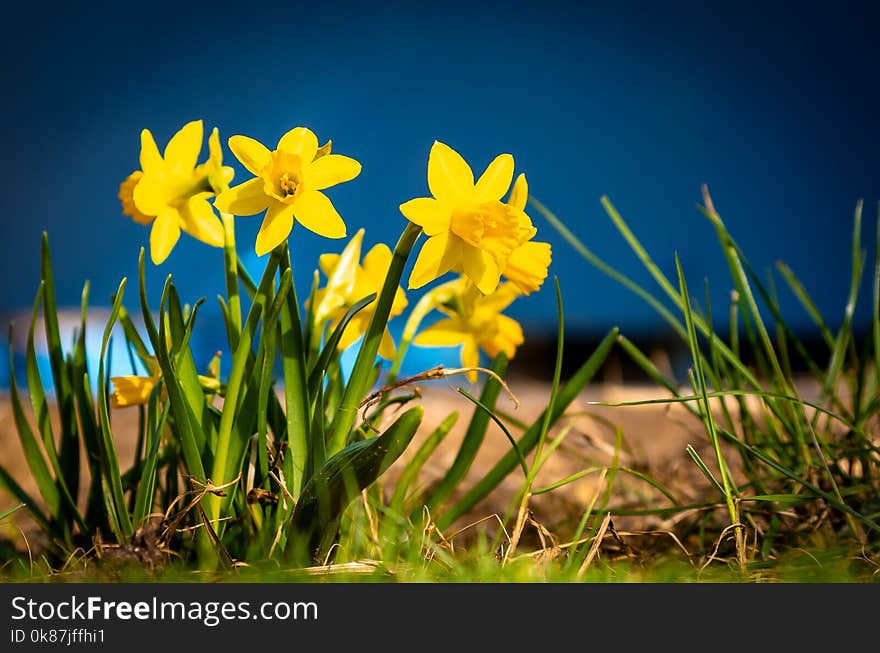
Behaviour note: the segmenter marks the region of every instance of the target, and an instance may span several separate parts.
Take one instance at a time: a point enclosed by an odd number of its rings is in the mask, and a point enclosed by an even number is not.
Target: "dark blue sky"
[[[869,245],[880,192],[877,14],[864,3],[826,3],[817,7],[787,3],[660,3],[631,1],[599,3],[282,3],[120,3],[109,7],[22,5],[6,20],[0,51],[4,62],[0,215],[1,313],[30,306],[38,281],[39,234],[48,230],[56,267],[59,302],[76,306],[84,279],[91,279],[94,304],[104,304],[122,276],[135,277],[138,247],[148,243],[148,230],[122,216],[116,196],[119,181],[137,165],[140,129],[151,128],[161,146],[185,122],[199,117],[225,137],[242,132],[272,145],[284,130],[304,124],[364,165],[359,179],[329,192],[352,232],[365,225],[367,246],[381,240],[393,245],[404,225],[398,203],[426,193],[426,159],[432,140],[439,139],[459,150],[478,172],[499,152],[510,152],[529,179],[532,193],[553,209],[594,252],[650,287],[650,281],[605,216],[598,200],[607,193],[666,273],[673,275],[675,250],[698,288],[706,275],[722,301],[731,285],[711,228],[695,208],[703,181],[709,184],[716,206],[758,270],[782,258],[797,272],[833,324],[842,315],[848,281],[851,221],[855,202],[864,197]],[[570,333],[595,332],[617,325],[630,332],[655,329],[655,314],[585,263],[533,212],[541,238],[554,244],[553,273],[559,275]],[[206,321],[219,314],[214,298],[222,289],[222,252],[185,237],[162,267],[150,266],[150,287],[156,294],[170,271],[186,300],[207,296]],[[297,229],[292,242],[301,296],[321,251],[338,251],[343,245]],[[549,286],[511,307],[530,332],[555,329],[554,293]],[[239,219],[239,249],[250,254],[260,218]],[[786,299],[794,325],[809,324],[796,303]],[[259,263],[251,253],[247,264],[257,272]],[[235,163],[239,181],[249,176]]]

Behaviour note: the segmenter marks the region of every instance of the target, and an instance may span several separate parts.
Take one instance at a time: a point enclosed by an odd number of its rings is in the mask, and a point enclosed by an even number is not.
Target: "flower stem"
[[[293,478],[287,479],[288,489],[294,497],[298,498],[304,481],[303,476],[307,461],[309,450],[310,419],[309,412],[310,399],[308,391],[306,364],[306,353],[298,302],[294,284],[292,284],[280,316],[280,338],[284,379],[284,389],[286,409],[287,437],[292,459]],[[282,248],[280,268],[282,275],[286,269],[292,269],[288,247],[285,243]]]
[[[235,420],[239,405],[240,396],[245,387],[245,373],[248,361],[248,357],[252,355],[251,346],[257,325],[270,303],[269,299],[274,289],[275,274],[280,260],[280,254],[277,249],[271,254],[249,312],[245,328],[233,353],[231,367],[227,383],[226,394],[219,424],[217,442],[210,479],[217,487],[231,480],[230,469],[227,469]],[[208,512],[212,522],[220,517],[221,497],[210,493],[206,498],[208,502]]]
[[[376,307],[367,329],[338,409],[327,445],[327,456],[331,456],[345,446],[356,419],[359,406],[367,392],[371,374],[382,338],[389,318],[390,312],[409,253],[422,230],[419,226],[409,223],[400,238],[395,248],[390,266],[377,302]]]
[[[236,350],[242,327],[241,304],[238,277],[238,261],[235,243],[234,216],[226,213],[220,213],[225,233],[224,250],[225,272],[227,299],[230,325],[230,336],[233,341],[229,342],[231,351]]]

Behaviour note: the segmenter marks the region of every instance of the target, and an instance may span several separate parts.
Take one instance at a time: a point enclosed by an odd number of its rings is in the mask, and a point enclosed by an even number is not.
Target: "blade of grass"
[[[527,201],[534,205],[538,210],[565,239],[579,255],[596,268],[631,291],[655,310],[683,341],[687,343],[687,333],[683,324],[675,315],[650,293],[591,252],[548,208],[530,195]],[[756,389],[760,389],[761,385],[757,378],[727,346],[719,342],[719,350],[728,362]],[[602,196],[602,203],[605,209],[613,219],[616,225],[622,225],[625,231],[634,239],[630,231],[606,196]],[[652,262],[649,269],[659,275],[658,281],[664,289],[671,288],[671,284]],[[681,308],[681,299],[673,289],[670,295],[677,307]],[[697,326],[704,334],[707,328],[703,321],[697,318]],[[639,251],[644,251],[639,242],[635,242]]]
[[[436,450],[455,425],[459,417],[459,413],[455,411],[447,415],[425,440],[405,466],[396,483],[388,508],[399,513],[403,513],[407,494],[427,461]]]
[[[618,330],[615,326],[603,339],[593,353],[560,389],[552,411],[548,407],[520,438],[517,443],[521,453],[526,456],[535,446],[543,428],[546,413],[550,412],[549,427],[553,425],[592,379],[604,363],[616,341]],[[469,510],[487,495],[517,466],[519,459],[515,451],[510,451],[477,483],[456,503],[436,519],[438,528],[443,530]]]
[[[4,488],[10,494],[18,501],[20,505],[24,505],[31,516],[39,527],[46,533],[52,533],[52,528],[49,519],[40,508],[37,503],[15,480],[5,467],[0,464],[0,487]]]
[[[513,449],[516,453],[525,478],[529,477],[529,469],[525,458],[519,448],[517,443],[506,426],[490,408],[461,388],[457,391],[468,399],[489,416],[492,420],[502,431],[510,443]]]
[[[486,407],[474,410],[454,460],[436,487],[432,489],[425,502],[425,506],[433,513],[450,495],[461,482],[469,470],[485,437],[490,419],[502,386],[497,378],[502,378],[506,372],[508,360],[503,351],[493,360],[491,369],[494,375],[489,375],[482,390],[478,404]],[[415,509],[420,512],[422,507]],[[413,515],[414,520],[419,515]]]

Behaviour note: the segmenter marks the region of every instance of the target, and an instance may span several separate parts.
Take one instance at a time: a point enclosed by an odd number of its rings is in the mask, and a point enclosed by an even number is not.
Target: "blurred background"
[[[226,137],[244,133],[273,146],[282,132],[302,124],[364,164],[360,178],[327,192],[353,232],[365,226],[365,248],[382,240],[393,247],[404,225],[398,204],[427,193],[426,161],[433,140],[442,140],[459,151],[479,174],[497,153],[510,152],[528,178],[532,194],[555,212],[595,254],[652,290],[654,284],[609,221],[599,202],[607,194],[666,274],[673,276],[677,250],[695,294],[703,298],[703,280],[708,277],[716,322],[724,322],[730,279],[711,226],[697,210],[702,182],[708,184],[718,211],[756,270],[763,272],[782,259],[795,271],[833,327],[842,320],[849,279],[853,211],[860,197],[866,202],[864,241],[871,248],[880,190],[877,3],[567,2],[214,3],[23,4],[6,17],[1,44],[3,87],[0,219],[0,312],[23,336],[38,283],[40,233],[49,232],[59,303],[77,312],[83,283],[91,282],[92,338],[98,339],[110,296],[123,276],[136,280],[138,249],[148,245],[148,229],[121,215],[117,184],[137,167],[140,129],[150,128],[161,147],[187,121],[199,118]],[[565,307],[567,343],[585,346],[614,325],[643,342],[663,343],[667,328],[647,305],[582,260],[536,211],[530,211],[541,239],[553,243],[552,275],[558,275]],[[148,287],[155,306],[169,272],[186,301],[208,297],[193,343],[206,362],[224,341],[216,295],[223,292],[222,251],[185,237],[159,268],[148,262]],[[539,293],[516,301],[509,313],[523,324],[527,338],[521,362],[543,360],[557,328],[552,280]],[[344,246],[296,228],[291,244],[299,296],[304,296],[320,253]],[[251,250],[260,217],[238,219],[238,241],[245,264],[256,277],[264,264]],[[781,302],[792,326],[810,338],[812,322],[789,291],[780,285]],[[457,352],[412,349],[406,365],[410,371],[457,360]],[[870,318],[868,282],[855,320],[862,329]],[[8,365],[0,355],[0,385],[8,384]],[[127,372],[127,357],[116,353],[117,374]],[[249,177],[226,150],[240,182]],[[130,284],[126,305],[137,308],[135,286]]]

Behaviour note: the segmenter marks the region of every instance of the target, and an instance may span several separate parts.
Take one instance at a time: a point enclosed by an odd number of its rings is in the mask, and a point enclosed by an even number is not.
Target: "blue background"
[[[83,282],[90,279],[93,305],[105,305],[123,275],[135,280],[138,248],[148,244],[148,229],[122,216],[116,195],[119,181],[137,166],[140,129],[151,128],[161,148],[183,123],[199,117],[226,137],[241,132],[271,145],[289,128],[304,124],[364,165],[359,179],[328,191],[352,232],[366,226],[366,243],[395,242],[405,223],[397,208],[402,201],[426,194],[426,160],[435,138],[455,147],[479,173],[498,152],[511,152],[533,191],[598,255],[650,288],[652,283],[605,215],[598,200],[608,195],[667,274],[674,276],[673,252],[678,251],[692,284],[702,293],[702,279],[708,277],[721,321],[730,281],[711,227],[695,208],[703,181],[709,185],[716,207],[758,271],[784,260],[794,269],[833,325],[842,318],[848,282],[852,213],[859,197],[866,201],[865,241],[870,247],[880,190],[877,13],[866,4],[660,3],[631,1],[600,3],[258,3],[127,3],[111,7],[23,5],[7,19],[0,49],[4,63],[0,213],[1,312],[9,317],[30,306],[39,280],[39,233],[49,232],[60,305],[77,306]],[[648,307],[579,258],[534,210],[539,237],[555,247],[551,272],[561,280],[569,337],[595,335],[616,324],[629,334],[658,335],[665,329]],[[208,357],[222,339],[215,296],[222,291],[222,252],[183,236],[169,259],[158,268],[149,264],[149,289],[156,304],[164,277],[171,272],[184,300],[208,296],[198,342]],[[511,312],[534,338],[555,332],[555,298],[550,285],[513,305]],[[304,296],[319,253],[344,246],[296,228],[292,242],[299,293]],[[255,276],[262,262],[251,252],[260,217],[239,218],[238,247]],[[810,319],[784,288],[783,303],[793,326],[807,333]],[[249,177],[226,150],[240,182]],[[126,305],[137,307],[133,285]],[[862,304],[860,324],[871,314]]]

